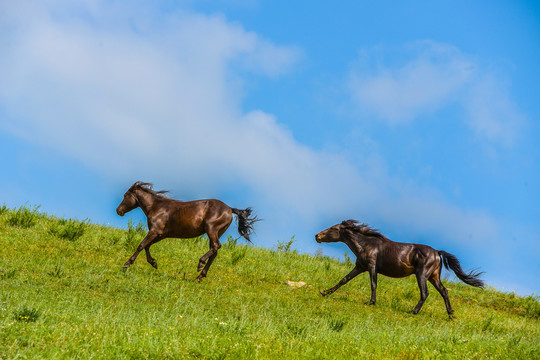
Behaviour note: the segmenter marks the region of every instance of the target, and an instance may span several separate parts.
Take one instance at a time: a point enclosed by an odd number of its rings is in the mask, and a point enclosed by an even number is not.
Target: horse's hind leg
[[[412,311],[412,314],[417,314],[420,310],[429,294],[425,272],[422,269],[422,271],[416,274],[417,280],[418,285],[420,289],[420,300]]]
[[[443,285],[440,279],[440,268],[439,270],[434,272],[429,279],[432,285],[436,288],[443,298],[444,300],[448,315],[452,318],[454,311],[451,306],[450,303],[448,295],[447,290]]]
[[[217,256],[217,251],[211,255],[208,259],[207,263],[206,264],[197,278],[199,281],[203,278],[207,276],[207,273],[210,267],[214,260]]]
[[[216,243],[213,239],[211,235],[207,234],[209,239],[209,251],[204,254],[200,259],[198,265],[197,271],[200,272],[205,268],[207,264],[207,260],[209,260],[214,255],[221,246],[221,245],[218,240]]]
[[[210,250],[199,260],[198,270],[200,273],[196,279],[199,281],[203,278],[207,276],[207,273],[210,267],[214,260],[217,256],[217,252],[221,247],[221,243],[219,242],[220,232],[221,234],[226,230],[223,230],[218,233],[214,231],[211,231],[207,234],[209,238],[209,244]]]

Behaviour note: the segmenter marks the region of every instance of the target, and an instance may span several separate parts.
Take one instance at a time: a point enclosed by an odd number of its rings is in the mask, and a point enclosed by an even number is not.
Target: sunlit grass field
[[[540,359],[540,304],[537,297],[524,298],[490,289],[483,290],[445,280],[457,318],[449,321],[442,298],[429,284],[430,295],[420,313],[416,316],[408,314],[419,299],[415,278],[393,279],[379,276],[377,306],[364,305],[370,294],[368,277],[365,273],[324,299],[317,291],[331,287],[353,267],[350,263],[338,261],[321,255],[299,254],[292,250],[294,243],[276,242],[274,250],[245,245],[242,240],[226,239],[206,279],[200,283],[194,281],[199,257],[207,251],[208,245],[204,238],[186,240],[168,239],[152,246],[152,255],[158,262],[158,271],[148,264],[143,252],[126,272],[121,267],[144,236],[144,225],[131,226],[125,230],[67,219],[60,219],[40,213],[36,207],[0,208],[0,359],[304,359],[414,359],[421,358],[492,359]],[[289,280],[307,282],[305,287],[292,288],[285,283]]]

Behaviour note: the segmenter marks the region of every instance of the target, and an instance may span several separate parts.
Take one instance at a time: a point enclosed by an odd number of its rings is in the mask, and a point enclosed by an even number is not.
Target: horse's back
[[[202,199],[192,201],[184,202],[183,205],[186,209],[189,209],[194,212],[201,212],[204,218],[211,218],[216,216],[220,216],[227,213],[232,214],[232,210],[228,205],[221,201],[216,199]]]
[[[194,225],[193,226],[205,231],[206,232],[211,228],[215,226],[228,226],[232,220],[232,210],[228,205],[221,201],[216,199],[204,199],[200,200],[196,200],[183,203],[182,207],[181,216],[187,221]]]

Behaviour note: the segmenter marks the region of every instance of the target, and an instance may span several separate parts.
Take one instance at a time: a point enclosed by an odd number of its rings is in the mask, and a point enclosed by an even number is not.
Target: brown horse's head
[[[351,228],[356,226],[357,222],[354,220],[345,220],[341,224],[337,224],[331,227],[316,234],[315,238],[318,243],[325,242],[329,243],[332,242],[337,242],[342,241],[343,236],[343,232]]]
[[[124,216],[127,212],[131,211],[139,206],[138,200],[136,195],[134,191],[136,190],[138,184],[136,183],[135,183],[128,189],[124,195],[122,202],[119,205],[116,210],[117,214],[121,216]]]
[[[336,242],[340,241],[341,229],[341,224],[338,224],[331,227],[316,234],[315,238],[317,242],[317,243],[326,242]]]

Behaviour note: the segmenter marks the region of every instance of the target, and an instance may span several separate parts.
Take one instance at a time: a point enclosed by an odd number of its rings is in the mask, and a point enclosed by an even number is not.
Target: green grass
[[[71,241],[75,241],[83,235],[85,231],[87,226],[87,222],[81,222],[71,219],[67,220],[63,219],[59,219],[57,222],[53,222],[47,231],[52,234],[60,238]]]
[[[36,222],[39,216],[38,209],[39,209],[38,205],[32,208],[27,208],[26,206],[22,206],[15,211],[11,211],[8,216],[7,221],[8,225],[16,227],[27,228],[32,227]],[[8,211],[5,205],[0,213],[3,213]]]
[[[540,304],[537,297],[522,297],[489,289],[482,290],[445,280],[456,315],[456,320],[448,320],[442,299],[429,284],[430,294],[421,312],[415,316],[408,314],[419,298],[415,278],[393,279],[379,276],[377,306],[364,306],[370,295],[368,276],[362,274],[329,297],[322,298],[317,291],[332,286],[351,269],[351,265],[323,256],[320,250],[315,256],[299,254],[282,242],[280,252],[247,245],[230,237],[221,249],[206,279],[200,283],[194,281],[199,257],[207,251],[208,243],[204,238],[186,240],[166,239],[152,247],[152,255],[160,263],[157,271],[148,264],[143,253],[126,272],[121,267],[144,236],[144,230],[132,224],[125,230],[72,220],[64,220],[42,214],[32,208],[33,225],[25,227],[9,220],[26,210],[3,209],[0,214],[0,359],[253,359],[387,359],[447,358],[466,359],[540,359]],[[308,286],[294,289],[285,284],[286,280],[307,282]],[[65,232],[78,236],[61,236],[61,230],[71,222],[71,229]]]

